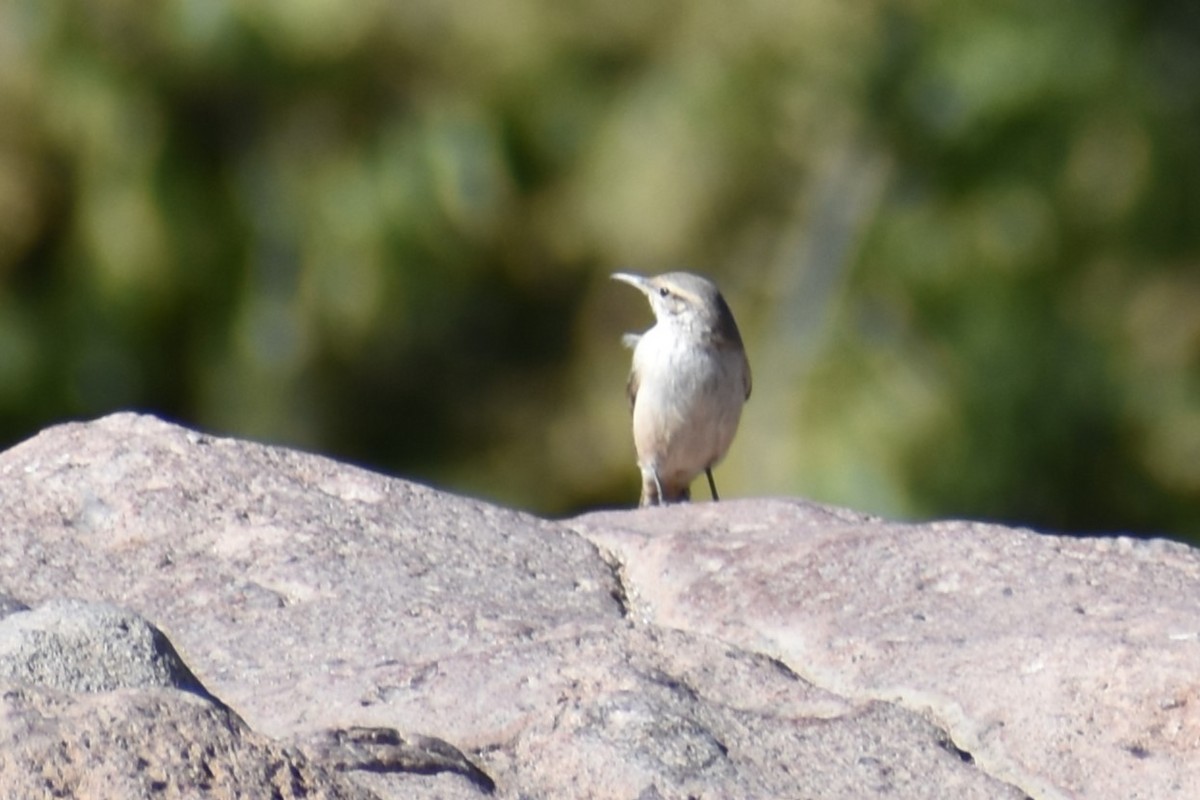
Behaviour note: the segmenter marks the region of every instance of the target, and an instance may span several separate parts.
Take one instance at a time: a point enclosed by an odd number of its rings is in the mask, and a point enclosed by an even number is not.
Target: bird
[[[642,483],[639,507],[690,501],[690,484],[703,471],[707,477],[713,501],[719,500],[711,469],[724,458],[736,433],[744,403],[749,399],[752,387],[751,370],[739,330],[730,308],[713,281],[691,272],[677,271],[651,276],[619,271],[610,277],[640,290],[649,301],[656,323],[642,334],[625,334],[622,342],[633,350],[632,367],[626,389],[631,408],[633,436]]]

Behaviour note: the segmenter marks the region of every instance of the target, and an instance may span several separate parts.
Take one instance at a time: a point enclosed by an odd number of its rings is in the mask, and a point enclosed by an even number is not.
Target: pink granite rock
[[[95,757],[135,766],[151,735],[171,744],[176,770],[208,770],[251,797],[283,769],[316,793],[374,792],[378,797],[529,798],[841,797],[852,798],[1191,797],[1197,794],[1195,703],[1187,675],[1200,674],[1193,583],[1200,562],[1188,548],[1162,543],[1072,540],[960,523],[908,527],[796,501],[746,501],[598,514],[554,523],[302,453],[191,432],[149,417],[122,414],[89,423],[58,426],[0,455],[0,645],[6,618],[57,607],[57,597],[112,605],[140,615],[161,630],[205,694],[146,685],[75,683],[50,689],[23,667],[0,678],[9,705],[6,724],[40,727],[45,753],[79,746],[72,732],[80,719],[97,720]],[[14,735],[0,739],[0,764],[29,764]],[[87,642],[124,641],[103,624]],[[132,727],[132,720],[170,721],[171,740],[156,726]]]
[[[1200,555],[1178,543],[1120,538],[1068,538],[976,523],[893,524],[796,500],[757,500],[586,516],[570,523],[620,561],[637,614],[651,624],[706,634],[745,648],[775,655],[804,679],[850,702],[880,701],[921,714],[938,726],[981,770],[1037,798],[1200,798]]]

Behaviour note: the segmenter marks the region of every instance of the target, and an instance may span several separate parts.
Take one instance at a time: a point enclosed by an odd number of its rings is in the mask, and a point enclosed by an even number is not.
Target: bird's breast
[[[642,336],[634,352],[634,367],[638,380],[633,423],[635,443],[641,459],[673,464],[684,470],[701,470],[724,455],[736,430],[744,400],[744,355],[739,349],[718,346],[714,342],[683,336],[677,331],[656,326]]]

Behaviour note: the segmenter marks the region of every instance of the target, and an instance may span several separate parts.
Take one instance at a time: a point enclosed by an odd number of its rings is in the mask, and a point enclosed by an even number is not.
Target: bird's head
[[[715,284],[706,278],[689,272],[676,271],[649,277],[633,273],[618,272],[613,274],[612,278],[637,288],[647,297],[658,323],[720,337],[741,344],[741,338],[730,309]]]

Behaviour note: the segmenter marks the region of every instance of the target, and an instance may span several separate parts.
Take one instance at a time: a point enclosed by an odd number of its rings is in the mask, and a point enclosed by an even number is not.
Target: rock
[[[136,614],[105,604],[54,599],[33,610],[10,597],[5,605],[13,611],[0,620],[0,782],[6,797],[141,798],[193,797],[199,794],[215,798],[254,797],[370,798],[374,795],[310,764],[304,757],[250,732],[242,721],[197,681],[163,634]]]
[[[948,742],[982,770],[1036,798],[1095,797],[1200,797],[1200,646],[1200,558],[1195,550],[1179,543],[1121,538],[1068,538],[975,523],[895,524],[798,501],[757,500],[586,516],[570,522],[574,528],[614,553],[624,571],[636,612],[646,623],[706,634],[736,646],[774,654],[798,674],[849,702],[885,702],[921,713],[945,731]]]
[[[0,680],[23,682],[67,691],[86,692],[110,691],[119,688],[172,687],[193,693],[210,701],[217,702],[191,673],[163,634],[137,615],[109,605],[70,600],[51,600],[35,610],[17,612],[0,619]]]
[[[422,774],[455,773],[464,776],[487,795],[495,791],[495,782],[452,745],[438,738],[418,735],[405,735],[391,728],[354,728],[320,731],[308,739],[307,750],[312,753],[315,760],[339,770],[358,770],[375,773],[403,773],[410,772]]]
[[[28,606],[17,599],[4,594],[0,593],[0,620],[13,613],[20,611],[28,610]]]
[[[228,790],[264,797],[263,776],[300,775],[311,792],[374,792],[378,797],[528,798],[838,797],[1197,797],[1196,720],[1189,676],[1197,674],[1195,578],[1200,559],[1182,545],[1075,540],[965,523],[901,525],[798,501],[756,500],[595,514],[555,523],[293,451],[190,432],[148,417],[124,414],[50,430],[0,455],[0,590],[35,607],[0,621],[49,613],[63,596],[130,609],[161,628],[203,692],[101,682],[94,693],[62,692],[92,685],[12,675],[19,703],[7,724],[35,725],[34,703],[53,704],[44,746],[74,747],[70,724],[107,715],[107,732],[146,718],[174,730],[178,774],[219,774]],[[91,742],[134,775],[146,742],[96,731]],[[11,762],[21,737],[4,733],[0,767]]]
[[[850,703],[814,687],[777,661],[704,637],[676,631],[643,629],[615,639],[590,641],[574,655],[560,656],[581,679],[557,707],[534,722],[512,747],[492,756],[493,770],[520,778],[522,791],[537,797],[582,796],[612,798],[746,797],[751,798],[808,797],[858,798],[879,795],[903,798],[1022,798],[1024,794],[979,772],[961,758],[943,732],[917,714],[883,702]]]
[[[70,693],[32,684],[1,684],[0,696],[0,783],[7,798],[67,797],[88,800],[117,797],[126,800],[182,798],[306,798],[310,800],[370,800],[374,795],[279,745],[249,731],[229,710],[190,693],[167,689],[121,689],[97,693]]]

